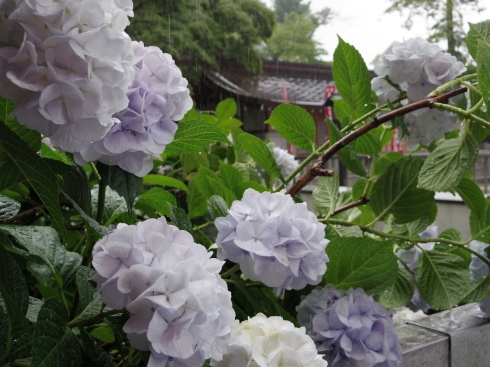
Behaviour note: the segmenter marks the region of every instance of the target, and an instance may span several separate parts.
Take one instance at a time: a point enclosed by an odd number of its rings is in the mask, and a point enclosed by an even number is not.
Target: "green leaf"
[[[421,233],[433,222],[433,218],[427,215],[408,223],[400,224],[393,223],[391,227],[392,233],[406,236],[411,237],[417,237]]]
[[[312,195],[312,203],[314,208],[316,212],[322,214],[327,213],[327,216],[330,216],[337,208],[337,204],[339,196],[339,176],[336,171],[333,177],[322,177],[318,180],[317,187],[313,190]]]
[[[218,121],[218,123],[224,120],[232,118],[237,112],[237,105],[234,99],[233,98],[229,98],[219,102],[216,108],[216,117]]]
[[[477,142],[470,132],[465,130],[461,132],[458,138],[443,141],[428,156],[420,172],[418,186],[420,188],[435,191],[447,191],[459,184],[466,174],[474,165],[478,157],[478,146]]]
[[[490,20],[488,20],[475,24],[469,23],[470,29],[468,33],[466,41],[468,49],[472,57],[477,61],[479,47],[480,43],[484,43],[490,46]]]
[[[349,144],[342,148],[339,153],[340,155],[340,161],[352,172],[357,175],[367,177],[367,174],[358,156]],[[331,120],[327,118],[327,123],[329,134],[330,141],[330,145],[332,145],[343,137],[341,133],[335,125]]]
[[[254,181],[244,180],[246,181],[241,182],[238,187],[238,194],[240,195],[236,198],[240,200],[243,196],[244,192],[248,189],[252,189],[260,193],[264,192],[269,191],[269,190],[260,184]]]
[[[189,214],[189,218],[193,218],[205,215],[207,211],[207,206],[206,199],[201,193],[198,186],[196,178],[189,180],[188,185],[189,190],[187,194],[186,198]]]
[[[257,171],[252,165],[247,164],[239,162],[237,162],[232,165],[239,170],[242,175],[243,179],[246,181],[253,181],[261,185],[262,181],[262,180]]]
[[[44,143],[42,143],[41,148],[40,154],[42,158],[44,158],[58,161],[70,166],[72,162],[65,153],[60,152],[58,149],[54,150],[50,147]]]
[[[4,150],[9,159],[13,162],[23,177],[32,187],[50,213],[54,224],[58,230],[62,238],[66,239],[66,232],[60,207],[58,186],[56,177],[44,160],[31,150],[27,144],[23,141],[3,123],[0,123],[0,145]]]
[[[265,123],[267,124],[271,124],[278,133],[285,139],[292,144],[306,151],[313,152],[316,140],[316,125],[312,116],[305,110],[299,106],[288,104],[282,104],[275,108],[270,117]]]
[[[90,335],[106,343],[114,343],[116,339],[115,340],[115,335],[113,331],[110,327],[106,326],[102,326],[94,329],[90,332]]]
[[[170,215],[171,209],[172,207],[177,205],[175,197],[170,193],[160,188],[152,188],[144,193],[139,197],[137,201],[136,206],[141,205],[149,207],[162,215]]]
[[[182,154],[181,156],[182,162],[182,166],[184,170],[185,176],[191,172],[196,171],[203,167],[209,168],[209,163],[208,154],[204,153],[190,153],[188,154]]]
[[[77,203],[67,194],[63,191],[61,191],[61,192],[68,201],[72,204],[74,208],[80,215],[86,223],[87,224],[99,234],[102,236],[107,235],[109,232],[108,228],[100,225],[97,221],[89,216],[85,211],[81,209]]]
[[[62,181],[60,184],[60,190],[67,194],[88,216],[92,216],[91,199],[91,193],[87,175],[83,167],[75,164],[72,165],[60,164],[62,168],[62,172],[59,173],[62,177]]]
[[[242,173],[238,169],[233,166],[228,164],[221,161],[220,164],[220,175],[223,183],[225,187],[229,188],[234,194],[237,198],[239,196],[239,192],[238,188],[243,179]]]
[[[186,185],[181,181],[174,178],[160,175],[152,174],[150,174],[143,177],[143,184],[149,184],[154,185],[167,186],[177,188],[186,191],[188,190]]]
[[[143,188],[143,179],[134,175],[134,174],[127,172],[117,166],[110,166],[97,162],[97,169],[101,177],[101,182],[111,188],[124,198],[127,204],[129,213],[130,215],[135,201],[137,196]]]
[[[81,319],[98,314],[100,312],[102,305],[102,301],[99,296],[94,299],[94,296],[96,289],[89,281],[96,273],[95,270],[84,266],[80,266],[77,270],[76,275],[76,284],[78,292],[79,300],[77,310],[77,319]]]
[[[221,196],[213,195],[208,201],[208,209],[210,213],[213,220],[216,220],[216,218],[221,217],[225,217],[229,214],[228,211],[228,207],[226,203],[222,197]]]
[[[454,228],[449,228],[445,230],[437,237],[444,239],[446,239],[458,242],[462,241],[462,235],[460,231]]]
[[[397,259],[393,252],[394,241],[378,241],[368,238],[345,238],[334,238],[325,249],[330,260],[327,266],[327,271],[323,278],[324,283],[329,283],[341,289],[357,288],[362,287],[366,293],[373,294],[378,294],[389,288],[395,281],[398,268]]]
[[[382,147],[381,138],[381,129],[370,130],[368,133],[362,135],[351,143],[352,147],[357,154],[363,154],[373,156],[377,154],[381,151]]]
[[[102,222],[105,226],[109,226],[114,220],[122,214],[128,212],[127,205],[125,199],[119,195],[116,191],[112,190],[110,187],[106,187],[105,198],[104,213],[103,217]],[[92,201],[92,212],[96,212],[97,209],[99,185],[95,185],[92,189],[93,194]]]
[[[27,284],[19,266],[11,257],[4,248],[0,245],[0,293],[3,304],[8,317],[8,333],[10,340],[14,337],[28,330],[29,326],[28,322],[25,316],[27,312],[29,303],[29,297]]]
[[[83,350],[88,358],[90,360],[85,363],[87,366],[89,362],[90,366],[97,367],[111,367],[115,365],[111,362],[111,358],[106,352],[98,343],[96,339],[95,339],[86,332],[84,328],[80,328],[80,338]]]
[[[433,308],[437,310],[444,309],[449,309],[460,302],[467,292],[467,288],[471,285],[470,277],[466,262],[463,258],[454,254],[444,252],[428,251],[424,251],[421,256],[421,261],[416,281],[418,289],[421,295],[429,304]]]
[[[347,105],[349,109],[349,116],[354,119],[363,115],[364,110],[364,106],[370,102],[371,90],[371,77],[368,69],[361,55],[355,48],[338,37],[339,43],[334,53],[332,71],[336,86],[343,100]]]
[[[5,98],[0,97],[0,121],[2,121],[17,135],[30,147],[33,152],[37,152],[41,147],[41,135],[36,131],[30,129],[24,126],[19,124],[15,118],[11,119],[9,116],[15,108],[11,101]]]
[[[178,155],[182,153],[200,152],[204,149],[208,148],[211,143],[215,143],[217,141],[224,142],[228,142],[226,135],[222,131],[216,124],[208,121],[200,120],[194,120],[192,121],[183,121],[178,124],[178,128],[173,141],[166,146],[165,153],[171,155]]]
[[[24,181],[25,177],[24,176],[17,166],[13,161],[7,160],[4,164],[0,165],[0,169],[2,173],[0,176],[0,191],[11,188],[11,187]]]
[[[385,308],[392,308],[405,306],[412,298],[414,293],[414,281],[411,275],[405,268],[399,267],[395,282],[391,287],[381,294],[379,301]]]
[[[371,197],[371,205],[374,212],[378,218],[382,220],[387,214],[393,214],[398,223],[406,223],[414,221],[423,216],[429,216],[433,221],[437,213],[437,207],[434,200],[434,193],[432,192],[417,188],[417,178],[423,163],[421,159],[416,157],[406,157],[397,161],[389,167],[384,174],[382,174],[374,185]]]
[[[216,195],[220,196],[224,198],[228,206],[231,206],[231,204],[236,198],[234,194],[224,185],[220,177],[216,173],[205,167],[201,167],[196,177],[196,182],[199,189],[204,198],[207,199],[211,198],[211,196]]]
[[[29,296],[29,306],[26,314],[26,318],[32,323],[36,323],[37,321],[38,315],[43,304],[43,301],[37,298]]]
[[[272,179],[277,178],[284,182],[284,179],[280,170],[279,166],[278,166],[272,153],[264,142],[258,138],[252,135],[247,133],[240,135],[239,140],[256,163],[265,170],[265,171]]]
[[[20,209],[21,204],[18,202],[4,195],[0,194],[0,220],[10,219],[18,213]]]
[[[471,287],[468,287],[464,299],[462,299],[461,303],[469,303],[481,301],[490,296],[490,276],[485,277],[487,278],[480,279],[473,282],[472,283]]]
[[[490,43],[487,39],[487,41],[480,40],[478,43],[478,48],[476,62],[477,60],[477,66],[478,86],[480,87],[486,108],[488,113],[490,109],[490,99],[489,101],[490,93]]]
[[[192,233],[193,231],[193,226],[186,213],[183,209],[175,207],[171,207],[171,212],[169,216],[171,221],[171,224],[174,225],[180,229]]]
[[[71,330],[67,329],[68,315],[65,307],[59,299],[51,299],[46,301],[42,307],[38,317],[38,321],[34,330],[31,367],[76,367],[81,366],[79,344],[77,339]]]
[[[66,281],[75,273],[82,260],[81,256],[77,253],[67,251],[61,244],[57,233],[52,227],[36,226],[17,226],[1,225],[0,230],[6,232],[15,238],[17,242],[33,255],[42,260],[43,263],[48,266],[53,275]]]

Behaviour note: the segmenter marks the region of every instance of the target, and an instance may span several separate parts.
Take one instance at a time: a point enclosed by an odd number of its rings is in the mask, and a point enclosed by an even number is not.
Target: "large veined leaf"
[[[183,121],[178,124],[178,129],[172,142],[166,146],[165,153],[171,155],[178,155],[182,153],[200,152],[204,149],[209,147],[209,144],[214,143],[217,141],[224,142],[228,142],[226,135],[222,131],[216,124],[208,121],[200,120],[195,120],[193,121]]]
[[[395,282],[394,284],[383,293],[380,295],[379,302],[386,308],[392,308],[405,306],[412,298],[414,293],[414,281],[411,275],[405,268],[399,267]]]
[[[143,177],[143,183],[145,184],[156,185],[172,187],[180,189],[184,191],[188,191],[187,190],[186,184],[181,181],[171,177],[168,177],[160,175],[152,174],[150,174]]]
[[[220,196],[214,195],[209,199],[208,204],[208,209],[213,219],[214,220],[219,217],[226,217],[228,214],[228,207],[226,203],[222,197]]]
[[[478,156],[478,145],[476,140],[467,129],[463,129],[457,138],[446,140],[441,143],[429,154],[420,172],[418,186],[420,188],[435,191],[447,191],[457,185],[463,179],[465,175],[474,165]]]
[[[7,233],[15,238],[19,244],[23,246],[26,250],[37,258],[48,267],[54,277],[61,282],[68,280],[76,271],[82,260],[81,256],[77,253],[67,251],[61,243],[57,233],[52,227],[30,226],[19,226],[1,225],[0,230]]]
[[[321,214],[326,212],[330,216],[334,211],[337,207],[337,205],[339,194],[339,177],[336,171],[333,177],[322,177],[318,180],[317,187],[313,190],[312,197],[312,203],[316,212]]]
[[[311,152],[314,148],[316,140],[316,125],[312,116],[305,110],[299,106],[288,104],[282,104],[275,108],[270,117],[265,123],[271,124],[278,133],[285,139],[292,144],[304,150]]]
[[[76,367],[81,366],[79,346],[78,340],[71,330],[67,329],[68,317],[67,311],[65,307],[59,299],[54,298],[46,301],[40,311],[34,331],[32,353],[32,367]]]
[[[219,123],[227,119],[234,117],[237,112],[237,105],[234,99],[233,98],[229,98],[219,102],[216,108],[216,118],[218,122]]]
[[[216,173],[205,167],[201,167],[196,177],[196,182],[199,189],[204,198],[207,199],[211,198],[214,194],[220,196],[224,198],[228,206],[231,206],[231,204],[236,198],[234,194],[224,185],[222,180]]]
[[[198,187],[197,180],[198,179],[194,178],[189,181],[188,186],[188,192],[186,198],[189,214],[189,218],[193,218],[205,215],[207,211],[207,206],[206,199],[201,193]]]
[[[393,252],[394,241],[378,241],[367,238],[351,238],[343,237],[333,239],[327,246],[326,251],[330,261],[327,265],[327,271],[323,278],[323,282],[332,284],[338,288],[343,289],[355,288],[362,287],[367,293],[374,294],[378,294],[389,288],[395,281],[398,268],[397,259]]]
[[[374,212],[381,220],[387,215],[392,213],[398,223],[408,223],[417,220],[422,217],[427,216],[434,220],[437,213],[437,208],[434,199],[434,192],[429,191],[417,188],[417,177],[423,163],[421,159],[416,157],[406,157],[397,161],[388,167],[385,173],[381,175],[374,185],[371,197],[371,205]]]
[[[0,146],[4,151],[10,161],[14,163],[17,169],[22,175],[24,180],[28,182],[32,187],[46,207],[51,215],[53,222],[62,238],[66,238],[66,232],[60,206],[58,185],[56,176],[42,158],[37,155],[30,147],[3,123],[0,123]]]
[[[490,67],[490,42],[481,40],[478,42],[477,61],[477,66],[478,84],[481,90],[485,105],[488,113],[490,106]]]
[[[77,318],[82,319],[99,313],[102,305],[102,301],[100,297],[93,297],[96,289],[89,281],[91,277],[95,275],[95,270],[82,266],[77,269],[76,276],[76,282],[79,298],[78,306],[77,311]]]
[[[371,94],[371,79],[369,71],[360,53],[351,45],[345,42],[339,37],[339,43],[334,53],[332,72],[338,90],[349,111],[349,114],[352,120],[365,114],[365,105],[370,102]]]
[[[478,55],[478,51],[480,43],[484,43],[490,46],[490,19],[482,22],[474,24],[469,23],[470,29],[466,41],[469,51],[472,57],[477,60]]]
[[[238,169],[231,165],[220,161],[220,174],[223,184],[233,192],[238,199],[240,194],[238,188],[241,182],[243,182],[243,178],[242,174]]]
[[[11,218],[17,214],[20,208],[20,203],[4,195],[0,194],[0,220],[10,219]]]
[[[138,199],[136,204],[137,208],[140,205],[151,208],[162,215],[170,215],[171,208],[177,204],[174,195],[160,188],[152,188],[141,195]]]

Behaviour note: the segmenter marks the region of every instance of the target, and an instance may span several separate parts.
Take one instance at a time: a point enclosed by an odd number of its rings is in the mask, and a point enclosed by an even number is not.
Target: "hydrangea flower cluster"
[[[398,90],[389,84],[384,78],[388,77],[390,81],[398,85],[400,89],[406,91],[409,103],[421,100],[439,86],[455,78],[466,70],[463,64],[450,54],[443,52],[439,46],[432,44],[421,38],[414,38],[401,42],[394,42],[389,46],[373,69],[379,76],[372,80],[372,86],[381,104],[386,103],[387,99],[393,100],[398,94]],[[420,144],[429,145],[435,139],[442,138],[445,132],[452,130],[456,121],[456,117],[446,112],[423,109],[407,114],[405,120],[410,132],[410,144]]]
[[[0,23],[0,31],[4,48],[0,46],[0,96],[10,99],[16,107],[13,113],[22,124],[50,138],[55,147],[74,153],[85,143],[100,139],[108,132],[117,120],[113,115],[128,105],[126,94],[134,76],[132,61],[133,55],[130,37],[123,31],[129,23],[128,16],[132,16],[132,2],[128,0],[61,0],[57,1],[3,0],[0,5],[3,17]]]
[[[236,320],[232,327],[232,335],[224,348],[224,358],[220,361],[211,360],[211,366],[216,367],[273,367],[290,366],[313,367],[326,367],[327,363],[317,353],[314,342],[305,332],[305,327],[297,328],[290,322],[284,320],[280,317],[268,317],[261,313],[240,323]]]
[[[92,161],[98,160],[107,165],[117,165],[123,169],[138,176],[143,176],[149,173],[153,167],[152,157],[158,158],[168,144],[172,142],[177,128],[175,121],[182,119],[184,115],[192,106],[192,101],[186,80],[170,55],[163,53],[158,47],[144,47],[142,42],[133,42],[134,62],[135,78],[128,92],[129,103],[128,107],[114,115],[120,122],[114,125],[105,137],[97,141],[83,146],[75,156],[76,163],[83,164]]]
[[[227,259],[240,264],[241,271],[251,280],[260,281],[274,289],[277,295],[281,294],[285,289],[302,289],[308,284],[318,284],[326,270],[326,264],[328,258],[324,251],[329,241],[325,237],[325,225],[319,222],[314,214],[308,211],[305,203],[295,204],[290,195],[269,192],[259,193],[252,189],[247,189],[241,201],[235,201],[230,208],[228,216],[215,219],[215,224],[218,230],[217,242],[219,259]]]
[[[97,272],[94,278],[97,282],[97,289],[106,305],[115,309],[125,308],[133,314],[122,329],[127,333],[132,346],[138,349],[152,351],[148,367],[167,366],[202,366],[204,360],[212,357],[218,360],[222,357],[221,351],[223,344],[230,334],[235,315],[231,302],[231,295],[225,283],[219,275],[223,262],[213,258],[202,245],[196,244],[189,233],[167,224],[165,218],[147,220],[136,225],[119,224],[116,230],[99,241],[95,246],[93,252],[93,265]]]
[[[472,260],[470,264],[470,271],[471,279],[474,280],[481,279],[487,276],[489,269],[487,264],[483,262],[480,258],[472,254]],[[487,250],[490,245],[482,242],[477,241],[473,241],[469,243],[469,247],[477,252],[481,255],[488,257]],[[486,317],[490,317],[490,297],[489,297],[479,302],[480,308],[485,314]]]
[[[293,155],[292,155],[286,150],[279,147],[274,147],[273,152],[276,161],[280,169],[283,176],[287,177],[295,171],[299,167],[299,163]],[[280,181],[276,179],[277,183]]]
[[[370,296],[366,295],[362,289],[351,289],[347,291],[338,290],[330,286],[314,289],[311,294],[305,297],[297,308],[299,325],[305,326],[308,333],[315,342],[319,352],[324,354],[330,366],[339,367],[350,367],[354,366],[365,367],[391,367],[398,366],[402,353],[397,334],[394,331],[394,325],[389,313]]]

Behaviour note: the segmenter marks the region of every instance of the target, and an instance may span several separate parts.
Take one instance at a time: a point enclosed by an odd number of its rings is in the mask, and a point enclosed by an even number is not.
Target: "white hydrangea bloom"
[[[113,118],[113,114],[124,109],[128,103],[126,94],[134,76],[132,60],[133,56],[130,37],[123,31],[129,23],[128,16],[132,11],[131,2],[110,0],[44,0],[40,1],[28,0],[4,1],[0,4],[0,9],[8,18],[1,17],[0,30],[8,32],[2,34],[2,42],[7,44],[0,48],[0,95],[12,100],[16,108],[14,112],[20,123],[49,137],[55,146],[66,151],[75,152],[85,143],[94,141],[105,135],[117,120]]]
[[[392,101],[396,99],[399,95],[399,91],[390,84],[384,79],[378,76],[378,77],[371,79],[371,85],[372,89],[376,94],[378,98],[379,104],[385,104],[388,100]]]
[[[297,328],[290,322],[278,317],[268,317],[260,313],[240,323],[236,320],[232,327],[232,336],[224,347],[224,356],[221,361],[211,360],[211,366],[216,367],[276,367],[287,366],[310,367],[324,367],[328,365],[317,352],[314,342],[306,333],[304,327]]]
[[[302,289],[308,284],[318,284],[326,270],[326,264],[328,258],[324,250],[329,241],[325,238],[325,225],[319,222],[314,214],[308,211],[305,203],[295,204],[290,195],[269,192],[259,193],[252,189],[247,189],[244,194],[243,199],[232,204],[227,217],[216,218],[215,224],[219,232],[217,237],[218,259],[228,259],[239,264],[243,273],[252,280],[260,281],[275,289],[276,294],[280,294],[287,289]]]
[[[296,158],[286,150],[279,147],[274,147],[273,152],[276,161],[279,166],[284,177],[288,177],[292,173],[299,167],[299,162],[294,159]]]
[[[407,307],[401,307],[394,312],[392,317],[393,319],[394,325],[395,327],[404,325],[408,322],[414,321],[426,316],[426,314],[421,310],[417,310],[419,311],[415,312],[411,310]]]
[[[204,360],[212,357],[218,360],[222,357],[222,345],[232,332],[230,327],[235,317],[231,302],[231,295],[219,273],[224,262],[210,257],[212,253],[207,251],[203,246],[195,243],[189,233],[167,224],[165,218],[150,219],[135,225],[120,224],[115,231],[102,239],[95,245],[93,252],[93,265],[98,274],[94,277],[98,284],[97,289],[105,303],[113,309],[126,308],[132,315],[123,328],[133,346],[138,349],[151,351],[149,366],[162,366],[171,361],[167,366],[202,366]]]
[[[374,69],[380,77],[373,79],[372,86],[378,96],[379,104],[384,104],[387,98],[392,99],[394,92],[378,78],[387,76],[393,82],[399,85],[401,89],[407,92],[407,103],[420,101],[439,86],[451,80],[466,71],[465,66],[453,56],[442,51],[439,46],[430,43],[420,38],[414,38],[401,42],[393,42],[381,57]],[[445,111],[421,109],[406,115],[405,120],[410,133],[409,142],[410,147],[414,148],[421,144],[428,145],[435,139],[444,138],[444,133],[453,129],[456,121],[456,117]]]

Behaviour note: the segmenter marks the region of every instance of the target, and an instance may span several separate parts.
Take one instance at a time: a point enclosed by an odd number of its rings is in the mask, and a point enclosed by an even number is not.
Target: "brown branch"
[[[426,98],[421,101],[410,104],[389,112],[379,117],[375,117],[374,119],[342,138],[327,149],[310,167],[286,193],[293,196],[300,192],[303,188],[317,176],[319,176],[318,172],[326,172],[325,163],[335,154],[341,149],[356,139],[382,124],[395,118],[423,108],[433,108],[433,103],[442,103],[447,104],[450,98],[466,92],[469,88],[463,87],[436,97],[430,98]]]
[[[370,199],[365,197],[361,197],[358,201],[352,202],[335,210],[332,214],[332,216],[333,216],[340,213],[355,207],[367,204],[370,200]]]

